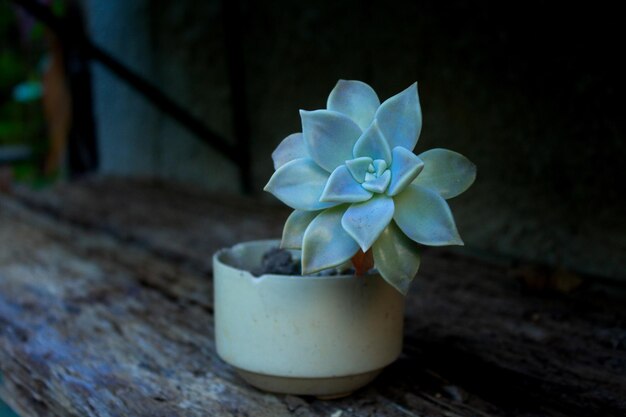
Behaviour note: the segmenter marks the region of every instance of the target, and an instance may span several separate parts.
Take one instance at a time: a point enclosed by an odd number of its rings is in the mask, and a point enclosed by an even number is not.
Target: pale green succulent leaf
[[[377,176],[378,176],[382,175],[385,170],[387,170],[389,164],[386,160],[378,159],[373,161],[373,164],[374,170]]]
[[[418,245],[404,234],[394,222],[391,222],[381,234],[372,247],[372,252],[375,265],[382,277],[391,285],[404,295],[406,295],[410,284],[416,275],[420,265],[420,255]]]
[[[391,182],[387,191],[388,196],[395,196],[406,188],[420,173],[424,167],[424,162],[410,150],[402,147],[395,147],[392,151],[391,178]]]
[[[361,183],[365,181],[365,177],[368,172],[368,168],[373,162],[372,158],[368,157],[361,157],[346,161],[346,165],[353,177],[357,182]]]
[[[355,158],[362,157],[370,157],[375,160],[384,160],[387,164],[391,164],[391,151],[386,139],[381,132],[379,127],[377,121],[374,121],[355,143],[353,152]]]
[[[288,249],[302,249],[302,242],[305,230],[311,222],[320,212],[318,211],[310,211],[294,210],[287,219],[284,226],[281,243],[281,248]]]
[[[394,197],[395,207],[394,219],[399,227],[409,238],[418,243],[432,246],[459,245],[463,244],[456,227],[453,216],[447,203],[440,194],[431,189],[412,184],[410,184],[403,192]]]
[[[295,159],[304,158],[309,158],[309,154],[302,133],[294,133],[284,138],[271,155],[274,163],[274,168],[275,170],[287,163]]]
[[[339,80],[329,96],[327,102],[327,109],[339,112],[349,117],[363,130],[367,128],[373,120],[376,110],[380,105],[380,101],[374,90],[364,82],[352,80]]]
[[[350,203],[366,201],[371,198],[372,193],[364,189],[353,177],[346,165],[341,165],[332,172],[322,193],[319,201],[326,202]]]
[[[361,186],[366,190],[370,191],[374,193],[384,193],[390,183],[391,179],[391,174],[389,170],[386,170],[381,176],[368,180],[368,176],[366,174],[366,180]]]
[[[355,255],[359,248],[358,243],[341,227],[341,220],[346,208],[345,204],[322,211],[309,225],[304,233],[302,249],[302,270],[303,274],[311,274],[326,269],[338,266],[349,260]]]
[[[360,136],[362,132],[358,125],[353,122],[348,116],[334,111],[324,110],[307,111],[301,110],[300,112],[302,123],[303,135],[310,157],[321,167],[330,173],[338,166],[343,165],[345,161],[353,158],[352,152],[354,145]]]
[[[394,209],[394,201],[389,197],[383,194],[380,194],[365,202],[352,204],[345,212],[341,221],[343,228],[359,245],[363,252],[367,252],[390,222],[393,217]]]
[[[462,193],[472,185],[476,177],[476,166],[468,159],[464,156],[456,152],[446,149],[436,148],[422,153],[418,156],[424,161],[424,168],[415,180],[415,184],[435,190],[441,194],[443,198],[447,199],[452,198]]]
[[[328,179],[329,175],[326,171],[321,168],[312,160],[308,158],[299,158],[287,163],[276,170],[263,190],[271,193],[285,204],[295,209],[311,211],[323,209],[336,205],[337,203],[320,202],[319,199]]]
[[[422,125],[422,117],[417,88],[417,83],[415,83],[400,93],[390,98],[381,104],[376,113],[375,117],[384,136],[386,138],[391,149],[397,146],[401,146],[409,150],[413,150],[418,140]]]

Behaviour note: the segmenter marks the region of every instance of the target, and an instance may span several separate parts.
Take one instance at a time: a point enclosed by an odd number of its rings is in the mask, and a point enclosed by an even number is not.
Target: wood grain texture
[[[15,194],[24,202],[34,208],[44,211],[61,220],[106,233],[126,243],[135,243],[158,255],[179,263],[190,263],[196,270],[211,271],[211,256],[216,250],[245,240],[275,238],[281,236],[283,224],[291,211],[284,206],[232,195],[209,194],[198,189],[183,186],[169,187],[158,181],[140,181],[121,178],[112,178],[105,180],[88,180],[69,186],[61,186],[45,192],[34,192],[27,189],[16,189]]]
[[[40,194],[21,192],[15,197],[0,196],[0,369],[4,375],[2,397],[24,416],[352,416],[620,416],[626,414],[626,318],[624,289],[592,280],[570,294],[526,292],[507,263],[497,264],[437,249],[426,251],[420,272],[408,298],[404,354],[371,385],[345,399],[327,402],[305,397],[265,394],[246,385],[214,353],[210,259],[213,250],[243,240],[278,236],[286,212],[273,213],[271,203],[255,207],[250,200],[222,200],[191,190],[181,190],[147,182],[92,180]]]

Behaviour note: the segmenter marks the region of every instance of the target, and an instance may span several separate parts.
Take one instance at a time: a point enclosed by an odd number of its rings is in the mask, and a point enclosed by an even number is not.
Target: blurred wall
[[[91,35],[95,42],[132,69],[161,89],[218,133],[227,138],[232,137],[229,111],[229,93],[226,83],[226,73],[218,2],[184,2],[110,0],[106,1],[88,0],[86,4],[86,16]],[[234,167],[167,116],[161,113],[143,98],[100,65],[94,64],[94,94],[102,172],[108,174],[144,176],[191,183],[209,188],[237,190],[237,171]]]
[[[360,79],[371,84],[383,100],[418,80],[425,124],[416,152],[435,147],[454,148],[478,164],[478,179],[471,191],[451,202],[469,249],[544,262],[570,269],[626,279],[626,205],[621,197],[625,177],[623,165],[626,155],[621,53],[618,14],[598,6],[560,8],[539,3],[493,4],[464,1],[441,2],[431,1],[254,2],[240,0],[243,51],[253,152],[254,189],[260,190],[272,173],[270,153],[284,136],[299,130],[298,109],[324,108],[327,95],[339,78]],[[94,40],[164,90],[224,137],[232,138],[232,131],[220,1],[88,1],[87,16]],[[201,185],[206,188],[237,191],[237,173],[232,166],[97,65],[95,69],[96,108],[103,173],[151,176]]]

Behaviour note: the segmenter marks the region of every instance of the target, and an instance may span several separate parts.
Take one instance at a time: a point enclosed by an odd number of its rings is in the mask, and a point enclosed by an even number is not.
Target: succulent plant
[[[327,109],[310,111],[301,110],[302,132],[290,135],[283,140],[272,154],[275,170],[265,189],[294,210],[285,223],[281,247],[302,250],[302,273],[309,274],[336,267],[351,260],[359,274],[366,272],[373,264],[385,280],[402,293],[406,292],[420,265],[420,246],[463,245],[446,199],[462,194],[473,182],[476,175],[476,166],[461,154],[445,149],[434,149],[415,155],[413,151],[422,128],[422,117],[416,83],[381,104],[375,91],[368,85],[359,81],[340,80],[328,96]]]

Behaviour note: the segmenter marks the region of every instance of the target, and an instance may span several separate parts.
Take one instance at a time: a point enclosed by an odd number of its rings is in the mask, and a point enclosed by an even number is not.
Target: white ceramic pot
[[[268,275],[256,277],[247,272],[261,265],[261,258],[268,249],[278,246],[279,241],[254,241],[240,244],[217,252],[213,258],[214,278],[215,337],[219,356],[234,367],[247,382],[266,391],[331,398],[346,395],[370,382],[401,353],[403,329],[404,297],[389,285],[378,274],[359,277],[346,275],[315,277]]]

